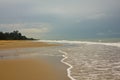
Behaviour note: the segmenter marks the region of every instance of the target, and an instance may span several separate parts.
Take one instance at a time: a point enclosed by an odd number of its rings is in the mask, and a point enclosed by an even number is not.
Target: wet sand
[[[50,44],[42,42],[36,42],[25,40],[0,40],[0,50],[5,49],[19,48],[26,48],[30,47],[28,48],[33,47],[44,47],[55,46],[59,46],[56,44]]]
[[[66,72],[67,71],[63,72],[59,71],[61,70],[54,69],[53,65],[52,65],[46,61],[45,60],[35,59],[31,58],[33,59],[29,59],[25,58],[27,59],[23,58],[25,59],[6,59],[0,60],[0,80],[61,80],[63,78],[64,78],[63,80],[69,80],[69,78],[65,75],[62,74],[65,74]],[[60,67],[59,65],[58,67]],[[62,75],[60,75],[61,73]]]
[[[17,56],[18,56],[20,55],[16,55],[16,57],[15,59],[14,57],[9,59],[10,58],[3,59],[5,58],[2,58],[6,56],[10,57],[9,56],[8,54],[3,54],[1,51],[0,68],[0,80],[70,80],[67,75],[67,70],[68,66],[60,62],[60,60],[63,58],[61,57],[52,56],[54,57],[47,56],[45,57],[40,56],[42,57],[31,57],[17,58]],[[20,47],[20,49],[25,48],[23,49],[28,48],[33,48],[42,47],[59,46],[55,44],[51,44],[40,42],[24,41],[2,41],[4,40],[0,41],[0,50],[9,51],[9,49],[13,49],[13,50],[17,48],[19,50]],[[22,54],[24,53],[19,53],[19,52],[18,50],[17,53],[15,54]],[[10,55],[11,55],[15,56],[13,52],[13,55],[10,51]]]

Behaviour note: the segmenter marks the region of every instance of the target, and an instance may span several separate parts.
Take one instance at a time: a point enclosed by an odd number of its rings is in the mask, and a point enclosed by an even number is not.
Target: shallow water
[[[76,80],[120,80],[120,47],[110,46],[106,45],[94,44],[79,44],[73,47],[68,47],[68,48],[61,50],[66,53],[67,59],[64,61],[72,65],[74,67],[71,70],[71,76]]]
[[[54,41],[57,43],[61,43],[66,45],[64,47],[60,49],[61,53],[63,53],[65,57],[68,57],[64,59],[64,62],[68,63],[68,65],[70,65],[69,69],[70,71],[68,73],[70,72],[70,76],[73,77],[70,79],[75,80],[120,80],[120,43],[107,43],[93,42],[89,42],[73,41]],[[71,67],[72,65],[72,69]]]

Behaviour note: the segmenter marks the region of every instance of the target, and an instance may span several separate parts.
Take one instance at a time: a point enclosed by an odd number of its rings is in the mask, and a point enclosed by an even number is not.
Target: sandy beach
[[[33,57],[25,57],[27,58],[23,57],[25,58],[14,58],[2,59],[1,57],[0,62],[0,80],[70,80],[67,76],[67,72],[66,70],[68,66],[60,62],[60,60],[58,60],[51,58],[53,60],[50,60],[50,58],[48,56],[46,59],[44,59]],[[56,46],[56,44],[51,44],[40,42],[23,41],[0,41],[0,50],[6,50],[4,51],[11,49],[20,48],[24,48],[41,47]],[[57,61],[55,64],[54,61]],[[49,58],[48,60],[47,58]],[[57,65],[58,64],[60,65]]]
[[[50,44],[42,42],[36,42],[25,40],[0,40],[0,50],[5,49],[19,48],[23,48],[36,47],[46,47],[53,46],[57,46],[57,44]]]
[[[29,59],[12,59],[10,60],[0,60],[0,80],[57,80],[57,76],[59,76],[55,73],[57,72],[49,65],[50,64],[46,62],[41,60]]]

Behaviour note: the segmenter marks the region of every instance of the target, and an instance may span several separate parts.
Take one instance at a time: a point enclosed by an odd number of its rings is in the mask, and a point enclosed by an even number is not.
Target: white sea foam
[[[67,68],[67,74],[68,72],[67,76],[72,80],[77,80],[75,79],[71,76],[71,70],[73,67],[73,66],[66,62],[64,60],[68,58],[66,55],[67,55],[67,53],[61,50],[59,50],[59,52],[65,54],[61,56],[65,57],[60,61],[63,63],[69,66],[68,70]]]
[[[120,49],[120,43],[108,43],[96,42],[80,41],[75,41],[59,40],[39,40],[42,42],[60,43],[65,44],[65,47],[58,47],[57,50],[59,50],[60,53],[63,53],[62,57],[63,56],[64,58],[60,61],[63,63],[69,66],[69,68],[67,70],[67,76],[72,80],[99,80],[103,79],[107,80],[108,78],[112,80],[118,80],[120,79],[119,75],[120,77],[120,53],[119,55]],[[116,47],[110,47],[112,46],[118,46]],[[108,46],[103,46],[103,45],[107,45]],[[69,45],[66,45],[67,44]]]
[[[99,42],[95,42],[83,41],[74,41],[62,40],[37,40],[41,42],[46,42],[59,43],[64,43],[75,44],[79,44],[83,43],[88,44],[98,44],[102,45],[115,46],[120,47],[120,42],[114,43],[107,43]]]

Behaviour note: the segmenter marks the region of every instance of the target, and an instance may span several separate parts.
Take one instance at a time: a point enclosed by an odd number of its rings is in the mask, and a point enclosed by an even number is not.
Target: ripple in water
[[[70,47],[66,49],[61,50],[67,53],[67,58],[63,61],[66,62],[72,65],[74,67],[71,70],[71,76],[76,80],[120,80],[120,47],[109,46],[96,44],[79,44],[79,46]]]

